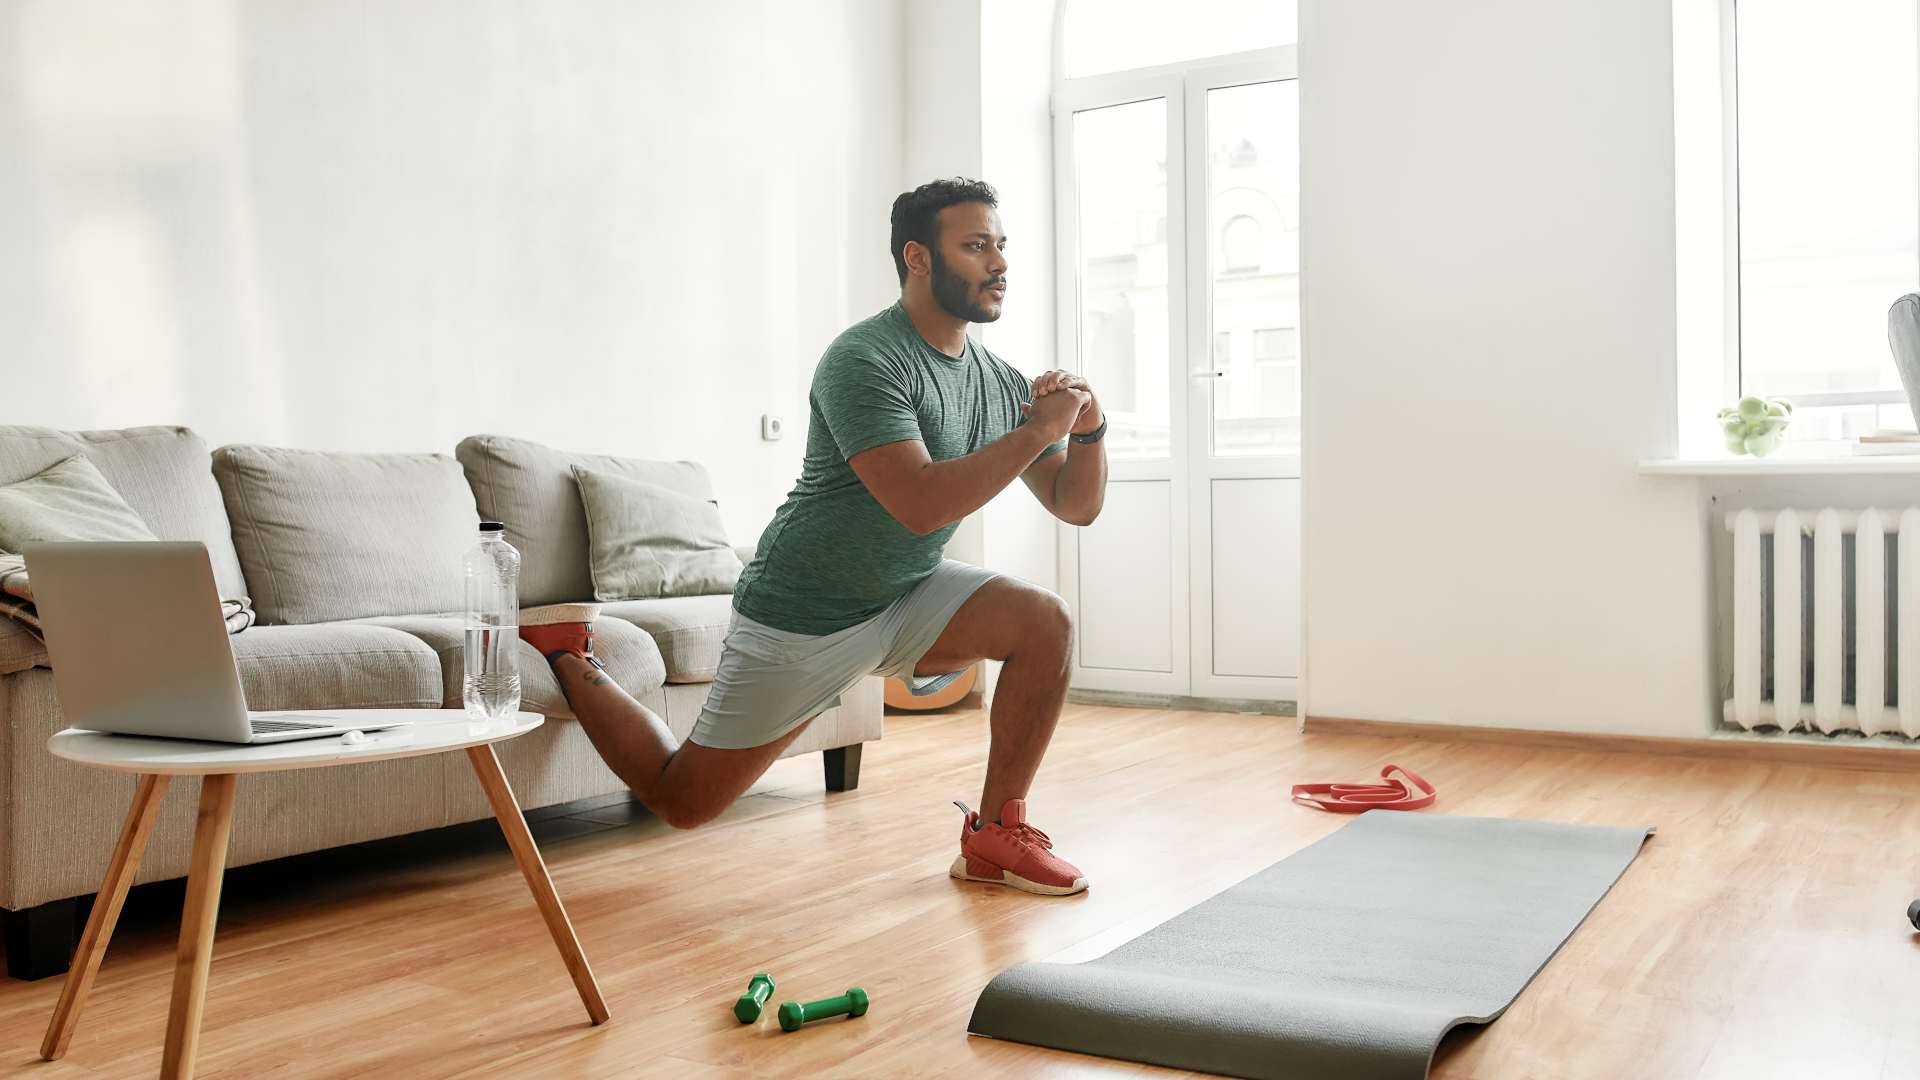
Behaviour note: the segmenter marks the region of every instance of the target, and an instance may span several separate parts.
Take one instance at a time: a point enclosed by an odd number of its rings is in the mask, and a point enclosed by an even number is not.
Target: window
[[[1291,362],[1297,359],[1297,331],[1293,328],[1262,329],[1254,332],[1255,357],[1259,360],[1284,360]]]
[[[1738,240],[1738,386],[1741,393],[1792,399],[1799,407],[1788,436],[1798,441],[1854,438],[1872,427],[1914,425],[1886,339],[1886,310],[1897,297],[1920,288],[1920,80],[1917,63],[1915,0],[1739,0],[1734,8]]]
[[[1260,457],[1299,452],[1298,338],[1282,346],[1271,331],[1293,335],[1299,319],[1299,104],[1290,56],[1253,54],[1254,59],[1196,65],[1184,71],[1070,81],[1057,103],[1064,117],[1058,176],[1063,182],[1063,264],[1074,274],[1062,296],[1078,335],[1062,344],[1102,394],[1110,419],[1110,455],[1117,458],[1169,458],[1183,430],[1205,436],[1194,451],[1217,457]],[[1205,416],[1184,417],[1196,388],[1205,399]],[[1259,333],[1269,333],[1265,360],[1257,354]]]
[[[1211,88],[1206,97],[1209,210],[1219,232],[1217,272],[1211,286],[1211,325],[1253,345],[1220,370],[1212,406],[1211,454],[1222,458],[1298,452],[1299,436],[1297,322],[1299,314],[1298,239],[1299,172],[1298,153],[1298,83],[1291,79]]]
[[[1253,335],[1260,412],[1264,415],[1278,417],[1299,415],[1299,373],[1296,328],[1257,329]]]
[[[1223,51],[1294,38],[1292,3],[1198,0],[1188,5],[1139,5],[1130,0],[1068,0],[1064,25],[1070,72],[1103,71],[1059,80],[1053,99],[1062,355],[1100,390],[1109,418],[1108,453],[1114,459],[1159,460],[1297,455],[1300,447],[1298,345],[1262,361],[1256,357],[1255,331],[1299,326],[1299,95],[1292,45],[1192,58],[1201,41]],[[1149,63],[1148,57],[1179,62],[1111,72],[1108,63]]]
[[[1077,176],[1079,344],[1084,372],[1103,397],[1110,424],[1110,455],[1133,457],[1165,457],[1169,452],[1171,409],[1169,391],[1167,186],[1166,181],[1166,110],[1163,98],[1073,112],[1072,143],[1079,167]]]
[[[1232,218],[1228,221],[1221,238],[1221,247],[1227,272],[1258,272],[1262,261],[1262,232],[1259,222],[1251,216],[1241,215]]]

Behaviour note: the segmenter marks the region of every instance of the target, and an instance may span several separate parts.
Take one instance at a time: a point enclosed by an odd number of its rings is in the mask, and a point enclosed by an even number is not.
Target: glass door
[[[1167,177],[1168,100],[1159,97],[1074,112],[1072,136],[1079,170],[1077,287],[1080,369],[1102,393],[1102,404],[1109,417],[1108,454],[1115,460],[1166,459],[1170,454],[1171,425],[1168,255],[1169,217]]]
[[[1290,55],[1273,60],[1214,66],[1190,73],[1187,79],[1187,132],[1190,362],[1187,467],[1189,478],[1191,695],[1215,698],[1297,701],[1301,593],[1299,580],[1301,387],[1299,120],[1298,84]]]
[[[1079,86],[1056,115],[1061,318],[1061,365],[1083,373],[1094,386],[1108,415],[1110,474],[1105,509],[1094,526],[1063,532],[1063,592],[1077,613],[1076,685],[1095,689],[1157,694],[1185,694],[1189,678],[1185,530],[1174,526],[1185,515],[1187,475],[1178,467],[1186,457],[1184,171],[1181,166],[1184,82],[1177,74]]]
[[[1055,97],[1062,360],[1089,378],[1109,415],[1111,478],[1102,518],[1088,529],[1062,529],[1062,586],[1080,625],[1073,685],[1088,689],[1167,695],[1293,700],[1298,666],[1298,559],[1300,390],[1298,111],[1292,46],[1236,58],[1133,75],[1072,81]]]

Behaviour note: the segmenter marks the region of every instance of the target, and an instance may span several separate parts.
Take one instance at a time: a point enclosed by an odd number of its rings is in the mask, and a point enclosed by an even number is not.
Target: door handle
[[[1218,378],[1222,378],[1227,377],[1228,373],[1223,371],[1205,371],[1192,373],[1190,377],[1195,379]]]

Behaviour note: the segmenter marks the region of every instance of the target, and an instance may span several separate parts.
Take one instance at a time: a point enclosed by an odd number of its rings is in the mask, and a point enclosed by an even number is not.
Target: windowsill
[[[1738,457],[1642,460],[1637,471],[1642,475],[1693,476],[1766,476],[1920,474],[1920,454],[1873,456],[1852,456],[1849,451],[1851,444],[1843,442],[1790,444],[1766,458]]]

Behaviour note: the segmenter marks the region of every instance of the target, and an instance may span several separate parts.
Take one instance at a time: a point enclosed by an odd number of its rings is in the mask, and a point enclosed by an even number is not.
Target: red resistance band
[[[1382,784],[1312,784],[1294,785],[1291,796],[1295,801],[1331,812],[1353,814],[1372,809],[1413,810],[1428,807],[1434,803],[1436,796],[1435,788],[1415,773],[1395,765],[1389,765],[1381,770]],[[1408,779],[1388,779],[1389,774],[1397,771]],[[1414,791],[1415,785],[1426,794],[1417,796]]]

